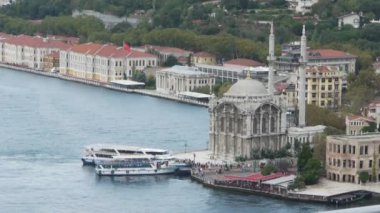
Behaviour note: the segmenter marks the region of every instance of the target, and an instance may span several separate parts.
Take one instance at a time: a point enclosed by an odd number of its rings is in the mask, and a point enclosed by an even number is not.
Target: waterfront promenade
[[[215,159],[211,158],[211,152],[207,150],[200,151],[197,151],[175,154],[175,157],[184,160],[186,159],[194,161],[197,166],[193,168],[192,179],[208,187],[233,191],[238,191],[283,199],[293,200],[307,202],[313,202],[326,203],[330,202],[330,198],[349,193],[360,191],[365,191],[370,192],[380,197],[380,185],[376,183],[367,183],[363,185],[348,183],[344,183],[327,180],[326,178],[321,178],[318,184],[309,186],[301,190],[291,191],[287,189],[287,186],[295,176],[291,174],[277,174],[268,179],[260,176],[258,166],[253,166],[259,162],[238,163],[231,160]],[[256,176],[256,181],[242,181],[237,179],[237,177],[243,177],[241,178]]]
[[[208,107],[208,103],[203,102],[195,100],[172,95],[159,93],[155,90],[137,89],[130,89],[107,83],[100,82],[91,80],[78,78],[57,73],[46,72],[40,71],[25,67],[21,67],[7,64],[0,63],[0,67],[11,69],[17,71],[22,71],[49,77],[62,79],[63,80],[71,81],[84,84],[100,87],[117,91],[122,92],[133,93],[150,96],[179,102],[189,104],[195,105],[197,106]]]

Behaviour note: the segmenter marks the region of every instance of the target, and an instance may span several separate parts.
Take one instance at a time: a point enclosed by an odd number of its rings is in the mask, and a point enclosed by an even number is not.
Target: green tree
[[[364,185],[369,179],[369,173],[366,171],[362,171],[360,172],[359,173],[359,179]]]
[[[165,67],[171,67],[175,65],[178,65],[179,63],[177,59],[177,58],[172,55],[169,55],[163,65]]]
[[[321,163],[320,161],[316,159],[310,158],[304,168],[302,174],[305,180],[305,184],[308,185],[316,184],[321,174],[322,168]]]
[[[132,80],[145,83],[146,81],[146,76],[144,72],[138,71],[134,71],[133,73]]]
[[[276,172],[276,170],[275,166],[274,166],[271,164],[267,164],[267,166],[266,164],[262,170],[261,169],[261,174],[265,176],[269,175],[274,172]]]
[[[303,143],[301,147],[301,151],[299,152],[297,156],[298,160],[297,162],[298,172],[302,172],[301,173],[304,171],[307,164],[309,160],[310,159],[311,159],[313,155],[310,145],[307,143]]]

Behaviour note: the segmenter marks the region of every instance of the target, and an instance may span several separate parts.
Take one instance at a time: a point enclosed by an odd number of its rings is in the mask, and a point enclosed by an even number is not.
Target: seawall
[[[29,68],[0,63],[0,67],[11,69],[17,71],[21,71],[31,73],[38,75],[65,80],[94,86],[101,87],[121,92],[134,93],[159,98],[175,101],[177,102],[189,104],[197,106],[208,107],[208,104],[206,103],[190,99],[182,98],[176,96],[158,93],[154,90],[136,89],[132,89],[124,88],[106,83],[85,79],[78,78],[57,73],[45,72],[36,70]]]

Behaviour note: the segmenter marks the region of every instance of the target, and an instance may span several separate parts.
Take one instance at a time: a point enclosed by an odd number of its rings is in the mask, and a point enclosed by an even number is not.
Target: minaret
[[[307,61],[307,55],[306,51],[307,47],[307,40],[306,36],[305,25],[303,25],[301,40],[300,54],[301,54],[300,58],[299,75],[299,100],[298,104],[299,112],[299,121],[298,123],[299,127],[304,127],[306,122],[305,121],[306,108],[305,104],[305,87],[306,83],[305,76],[305,72]]]
[[[268,83],[268,90],[269,94],[273,94],[274,91],[273,90],[274,67],[275,55],[275,41],[274,30],[273,21],[271,24],[271,28],[269,38],[269,53],[267,59],[269,64]]]

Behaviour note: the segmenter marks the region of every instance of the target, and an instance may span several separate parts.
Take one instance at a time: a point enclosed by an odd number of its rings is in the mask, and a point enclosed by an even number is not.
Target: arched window
[[[265,116],[262,118],[262,133],[267,133],[268,132],[268,128],[267,127],[268,121],[267,116],[263,115]]]
[[[271,125],[270,132],[276,132],[276,127],[277,125],[275,116],[272,116],[271,119]]]
[[[259,127],[259,123],[257,118],[255,117],[253,120],[253,134],[258,134]]]

